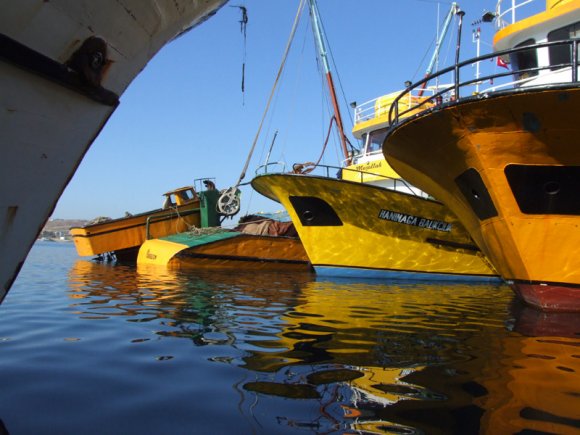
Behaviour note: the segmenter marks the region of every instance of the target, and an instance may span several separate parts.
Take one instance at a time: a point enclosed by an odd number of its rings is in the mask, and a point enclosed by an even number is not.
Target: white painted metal
[[[21,69],[0,59],[0,301],[4,298],[42,227],[52,212],[59,197],[74,173],[84,155],[114,110],[35,74]],[[103,79],[102,86],[120,95],[154,55],[169,41],[182,32],[199,23],[225,4],[227,0],[57,0],[0,0],[0,33],[60,63],[64,63],[87,37],[97,36],[105,40],[108,46],[108,57],[112,62]]]

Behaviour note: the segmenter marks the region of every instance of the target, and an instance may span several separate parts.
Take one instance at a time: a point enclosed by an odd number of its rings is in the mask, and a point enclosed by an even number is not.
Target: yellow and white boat
[[[457,215],[478,245],[519,296],[530,305],[551,311],[580,311],[580,153],[574,145],[579,134],[577,116],[580,103],[580,83],[578,79],[578,51],[580,20],[580,0],[547,0],[545,10],[521,20],[515,18],[526,11],[518,7],[531,2],[514,2],[504,11],[500,0],[494,14],[490,14],[498,25],[494,40],[494,53],[461,63],[442,71],[431,78],[455,71],[454,83],[430,101],[436,102],[450,93],[453,97],[434,107],[411,107],[414,112],[410,117],[394,105],[391,111],[393,123],[384,143],[385,156],[394,169],[410,182],[440,199]],[[498,84],[474,94],[470,87],[474,82],[465,70],[497,55],[512,66],[510,72],[480,78],[481,81],[492,79]],[[399,98],[404,99],[420,86],[421,82],[409,87]],[[501,84],[508,77],[513,81]]]
[[[290,173],[259,175],[252,180],[252,187],[263,195],[283,204],[293,221],[315,270],[320,275],[346,276],[393,279],[470,281],[475,280],[498,280],[496,272],[489,265],[456,217],[445,206],[404,181],[391,168],[382,155],[380,146],[386,133],[388,113],[384,109],[384,104],[393,100],[391,95],[372,102],[375,108],[371,117],[363,107],[364,116],[359,115],[353,134],[364,141],[363,151],[354,157],[351,164],[342,169],[320,166],[327,173],[321,176]],[[338,170],[342,174],[339,179],[330,177]]]
[[[415,280],[494,281],[499,279],[456,217],[442,204],[404,181],[387,163],[380,150],[388,127],[389,110],[398,93],[390,94],[364,104],[356,109],[353,134],[364,142],[362,150],[352,157],[348,152],[337,102],[334,92],[330,70],[326,58],[322,34],[317,25],[319,19],[315,2],[311,0],[311,15],[319,52],[329,85],[346,164],[345,168],[317,167],[326,171],[322,176],[306,175],[303,165],[294,165],[295,173],[266,174],[255,177],[251,183],[254,189],[265,196],[282,204],[289,213],[316,273],[323,275]],[[423,90],[398,103],[402,110],[428,98],[422,95],[429,89]],[[330,177],[338,171],[341,178]]]

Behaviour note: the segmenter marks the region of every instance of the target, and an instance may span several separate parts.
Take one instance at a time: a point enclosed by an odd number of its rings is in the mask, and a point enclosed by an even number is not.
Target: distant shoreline
[[[68,242],[72,241],[72,237],[70,234],[70,228],[84,225],[89,221],[80,219],[50,219],[44,226],[37,239],[38,240],[61,242]]]

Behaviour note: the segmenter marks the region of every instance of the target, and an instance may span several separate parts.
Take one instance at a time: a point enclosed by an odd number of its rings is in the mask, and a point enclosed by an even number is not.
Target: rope
[[[194,237],[192,236],[211,235],[230,231],[221,227],[211,227],[201,228],[194,226],[196,225],[191,225],[193,226],[190,226],[187,232],[188,235]]]
[[[295,173],[306,174],[312,171],[314,168],[318,166],[324,154],[331,134],[332,128],[333,123],[336,123],[336,118],[337,117],[333,116],[330,121],[330,122],[326,137],[321,153],[318,159],[315,163],[313,162],[297,163],[293,165],[293,172]]]
[[[330,121],[330,122],[326,138],[320,155],[316,163],[315,162],[315,166],[318,166],[323,156],[327,146],[330,136],[330,134],[332,130],[332,124],[336,122],[336,118],[337,117],[333,116]]]
[[[256,145],[261,132],[262,127],[271,103],[274,94],[283,70],[300,18],[305,1],[306,0],[301,0],[298,9],[293,25],[289,39],[286,46],[282,61],[280,66],[273,86],[263,115],[259,125],[259,127],[255,137],[244,167],[236,184],[237,188],[245,176]]]
[[[243,35],[243,50],[242,73],[241,84],[242,100],[243,106],[245,103],[245,69],[246,59],[247,49],[246,51],[247,43],[246,45],[247,40],[246,33],[248,20],[247,9],[245,6],[232,5],[231,7],[239,8],[241,12],[242,16],[239,22],[240,24],[240,30]]]

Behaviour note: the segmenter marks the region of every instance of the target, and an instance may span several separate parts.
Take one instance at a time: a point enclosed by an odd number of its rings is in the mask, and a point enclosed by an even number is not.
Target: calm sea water
[[[0,433],[21,434],[252,434],[491,433],[580,433],[580,315],[546,315],[518,304],[508,287],[449,285],[394,285],[321,280],[310,274],[159,271],[79,260],[72,244],[37,242],[0,311]]]

